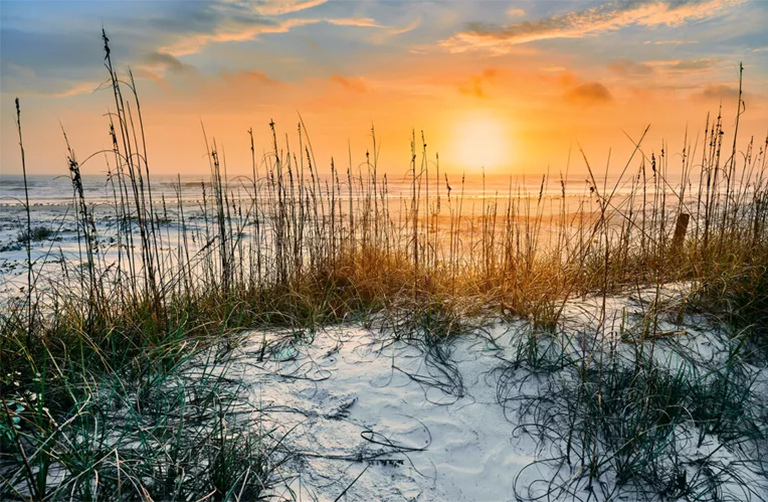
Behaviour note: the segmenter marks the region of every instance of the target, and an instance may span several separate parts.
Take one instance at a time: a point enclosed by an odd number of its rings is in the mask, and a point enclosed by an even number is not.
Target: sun
[[[478,170],[483,169],[490,171],[508,168],[512,163],[511,127],[508,121],[489,111],[476,111],[467,114],[456,121],[451,146],[452,162],[468,170]]]

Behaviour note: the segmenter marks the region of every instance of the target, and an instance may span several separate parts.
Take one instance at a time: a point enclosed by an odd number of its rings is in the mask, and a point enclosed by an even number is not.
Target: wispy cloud
[[[397,35],[407,33],[417,28],[421,25],[421,20],[420,16],[412,22],[406,26],[402,28],[391,28],[389,32],[392,34]]]
[[[372,18],[342,18],[340,19],[328,19],[324,21],[330,24],[340,26],[366,27],[375,28],[383,28],[384,26],[378,23]],[[313,20],[316,22],[321,22],[324,20]]]
[[[95,93],[103,84],[103,82],[93,81],[59,81],[44,88],[38,89],[28,89],[22,94],[26,97],[47,98],[67,98],[75,96]],[[17,82],[12,79],[8,83],[14,91],[20,90],[25,85],[21,82]]]
[[[264,35],[286,33],[296,28],[323,23],[339,27],[389,28],[370,17],[345,17],[319,16],[303,17],[304,13],[324,4],[327,0],[261,0],[254,2],[242,0],[214,0],[197,6],[195,2],[177,18],[156,20],[156,27],[164,31],[166,40],[171,40],[158,48],[157,52],[177,57],[196,53],[209,44],[220,43],[253,41]]]
[[[620,75],[627,76],[643,76],[652,74],[655,70],[652,66],[645,63],[637,62],[627,59],[617,59],[608,63],[607,67],[614,72]]]
[[[296,18],[281,20],[262,18],[255,18],[248,22],[240,20],[227,20],[214,28],[211,33],[191,34],[183,37],[177,42],[170,46],[164,47],[159,51],[176,56],[181,56],[199,52],[201,48],[211,43],[232,42],[240,42],[258,39],[261,35],[286,33],[295,28],[310,25],[324,23],[342,27],[387,28],[370,18]]]
[[[234,84],[241,85],[239,84],[248,85],[279,85],[283,82],[272,78],[262,71],[258,70],[251,70],[236,73],[224,72],[221,75],[224,81]]]
[[[143,57],[143,66],[155,70],[167,70],[174,73],[180,73],[189,70],[194,69],[194,67],[188,64],[183,63],[177,58],[170,54],[159,52],[150,52]]]
[[[266,16],[281,15],[297,12],[318,6],[327,2],[327,0],[269,0],[263,1],[256,2],[255,9],[259,13]],[[237,4],[244,3],[240,0],[235,0]]]
[[[239,42],[256,39],[259,35],[274,33],[285,33],[293,28],[318,22],[317,20],[309,19],[294,19],[278,21],[252,15],[245,17],[224,19],[214,26],[207,32],[191,33],[180,33],[174,43],[161,48],[157,51],[177,57],[199,52],[201,48],[211,43],[230,42]]]
[[[49,97],[69,97],[82,94],[89,94],[95,92],[99,87],[100,83],[90,82],[85,82],[74,86],[64,91],[57,93],[50,94]]]
[[[686,71],[699,70],[703,70],[711,68],[714,65],[715,61],[711,59],[701,59],[697,60],[687,60],[679,61],[669,67],[671,70]]]
[[[442,45],[455,52],[473,49],[508,50],[509,46],[543,40],[563,38],[580,38],[616,30],[633,25],[647,27],[664,26],[677,27],[689,22],[710,18],[722,12],[725,8],[742,2],[742,0],[636,0],[628,2],[612,2],[588,9],[534,21],[528,21],[502,26],[485,23],[468,23],[465,30],[442,42]]]
[[[368,87],[364,79],[357,77],[345,77],[338,74],[334,74],[331,78],[332,82],[348,90],[356,92],[368,92]]]
[[[659,40],[655,41],[647,40],[643,43],[646,45],[650,44],[657,45],[679,45],[696,44],[700,42],[694,40]]]
[[[651,61],[644,64],[662,70],[673,72],[697,72],[711,69],[716,65],[717,61],[713,59],[678,60],[674,59],[669,60]]]
[[[614,60],[607,64],[608,69],[619,75],[626,76],[646,76],[661,72],[666,73],[691,73],[709,70],[715,66],[717,61],[713,59],[675,60],[667,60],[640,62],[622,58]]]

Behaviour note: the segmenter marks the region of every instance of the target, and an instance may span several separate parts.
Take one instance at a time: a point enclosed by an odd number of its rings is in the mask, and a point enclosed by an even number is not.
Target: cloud
[[[572,72],[565,69],[559,70],[559,71],[555,69],[554,73],[556,73],[555,80],[562,86],[567,88],[576,86],[582,81],[577,75]]]
[[[720,100],[734,98],[738,98],[739,91],[737,87],[735,87],[723,84],[713,84],[705,87],[698,97],[708,100]]]
[[[661,40],[655,41],[647,40],[643,43],[646,45],[650,44],[657,45],[677,45],[694,44],[698,44],[699,42],[695,40]]]
[[[609,89],[599,82],[587,82],[572,89],[565,94],[566,100],[574,104],[588,105],[610,103],[613,99]]]
[[[517,8],[509,8],[511,9],[507,10],[507,14],[511,17],[520,17],[525,15],[525,11],[523,9]]]
[[[170,45],[161,48],[157,51],[175,56],[180,56],[197,53],[203,47],[211,43],[232,42],[239,42],[253,40],[264,34],[285,33],[296,27],[320,22],[314,19],[295,19],[280,21],[252,16],[250,19],[237,18],[224,20],[211,27],[210,32],[179,34],[177,41]]]
[[[48,95],[51,97],[68,97],[77,95],[82,94],[91,94],[95,92],[99,87],[100,83],[92,82],[84,82],[86,83],[77,84],[66,90],[61,92]]]
[[[413,22],[406,26],[402,28],[392,28],[388,31],[391,34],[397,35],[407,33],[415,29],[420,26],[421,22],[421,17],[417,17]]]
[[[27,81],[17,79],[17,78],[3,76],[3,92],[25,97],[48,98],[64,98],[86,94],[91,94],[97,91],[103,85],[103,81],[80,81],[57,79],[45,82],[45,85],[30,86]]]
[[[264,18],[257,15],[246,15],[242,17],[234,17],[221,21],[208,32],[195,33],[180,37],[175,44],[161,48],[160,52],[168,53],[175,56],[179,56],[197,53],[205,46],[212,43],[231,42],[241,42],[259,39],[260,35],[286,33],[295,28],[305,26],[323,23],[341,27],[387,28],[371,18],[297,18],[281,20],[273,18]]]
[[[138,80],[149,80],[153,82],[157,85],[169,91],[171,88],[170,84],[157,72],[147,67],[138,67],[132,70],[134,77]]]
[[[627,76],[642,76],[654,73],[654,68],[644,63],[640,63],[627,59],[617,59],[608,63],[607,67],[614,72],[620,75]]]
[[[693,73],[711,69],[717,62],[717,60],[711,59],[681,60],[673,60],[648,61],[645,64],[657,70],[669,73]]]
[[[720,13],[727,7],[741,2],[742,0],[635,0],[627,2],[612,2],[588,9],[534,21],[526,21],[503,26],[477,22],[469,23],[465,30],[442,42],[443,46],[454,52],[460,52],[469,49],[488,49],[498,51],[508,50],[510,46],[543,40],[565,38],[580,38],[616,30],[633,25],[647,27],[663,26],[678,27],[688,22],[710,18]]]
[[[146,66],[153,69],[167,70],[176,73],[180,73],[194,68],[193,66],[183,63],[178,59],[170,54],[159,52],[150,52],[143,57],[143,61]]]
[[[270,0],[257,2],[255,10],[261,14],[266,16],[283,15],[309,9],[325,3],[328,0]]]
[[[702,70],[711,68],[714,64],[714,60],[708,59],[701,59],[697,60],[685,60],[679,61],[669,67],[670,70],[685,71],[691,71]]]
[[[270,34],[279,34],[310,25],[325,25],[337,31],[374,29],[386,34],[391,30],[397,33],[412,29],[418,24],[394,28],[366,15],[355,16],[318,7],[324,2],[320,0],[212,0],[202,1],[168,0],[161,2],[132,2],[124,9],[115,9],[102,2],[88,2],[88,6],[56,8],[46,17],[39,14],[31,4],[19,3],[16,7],[23,15],[16,22],[4,13],[1,20],[0,73],[4,92],[11,89],[21,94],[36,93],[48,95],[71,92],[72,87],[84,81],[97,81],[104,76],[103,47],[99,25],[104,25],[113,42],[112,51],[117,67],[121,72],[127,64],[132,67],[137,78],[165,85],[164,79],[171,74],[198,72],[183,56],[197,54],[209,45],[253,41]],[[202,74],[219,64],[207,65],[208,58],[197,58]]]
[[[286,33],[296,28],[323,23],[345,27],[386,28],[374,19],[367,17],[297,17],[284,15],[302,12],[325,3],[325,0],[288,0],[248,2],[244,0],[214,0],[210,2],[187,2],[173,11],[173,15],[161,15],[150,19],[147,24],[163,33],[162,39],[165,43],[159,44],[158,52],[177,57],[200,52],[202,48],[210,44],[233,42],[243,42],[256,40],[263,35]]]
[[[235,73],[223,72],[221,75],[226,82],[237,85],[277,85],[283,83],[280,81],[272,78],[262,71],[256,70],[252,70],[250,71],[246,71]]]
[[[344,88],[348,90],[356,92],[363,93],[368,91],[368,87],[363,79],[359,77],[345,77],[338,74],[334,74],[331,78],[332,82],[339,85]]]
[[[491,83],[499,73],[497,69],[493,68],[487,68],[482,73],[470,77],[470,81],[466,84],[459,87],[459,91],[463,94],[474,96],[478,98],[486,98],[487,94],[485,90],[485,85]]]
[[[374,20],[370,18],[343,18],[339,19],[328,19],[324,21],[330,24],[340,26],[364,27],[379,28],[385,27]],[[314,20],[314,22],[321,22],[324,20]]]
[[[0,72],[4,77],[16,73],[23,68],[33,71],[36,77],[68,78],[79,79],[84,69],[96,67],[102,70],[103,52],[103,43],[97,30],[87,33],[82,32],[70,33],[36,31],[3,26],[0,32]]]

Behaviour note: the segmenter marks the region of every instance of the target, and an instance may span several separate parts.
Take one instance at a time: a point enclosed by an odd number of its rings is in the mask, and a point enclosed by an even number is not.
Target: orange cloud
[[[385,27],[374,20],[370,18],[344,18],[340,19],[329,19],[324,21],[330,24],[340,26],[364,27],[379,28]],[[320,20],[316,21],[320,23]]]
[[[579,38],[615,30],[632,25],[637,25],[649,27],[663,25],[674,27],[679,26],[687,22],[712,17],[731,5],[741,2],[743,0],[717,0],[674,2],[667,0],[648,0],[640,2],[620,3],[610,3],[578,12],[543,19],[533,22],[522,22],[500,27],[484,23],[468,23],[468,29],[440,43],[453,52],[459,52],[474,48],[482,48],[500,51],[508,50],[509,46],[542,40],[562,38]]]
[[[487,68],[481,74],[470,77],[470,82],[459,87],[459,91],[463,94],[474,96],[480,98],[486,98],[487,96],[484,86],[487,84],[491,83],[498,74],[498,70],[494,68]]]
[[[363,79],[359,77],[345,77],[338,74],[334,74],[331,78],[331,81],[337,84],[346,89],[351,91],[363,93],[368,91],[368,87]]]
[[[613,98],[608,88],[598,82],[587,82],[576,87],[567,92],[565,96],[566,100],[574,104],[588,105],[597,104],[602,104],[611,102]]]
[[[721,84],[713,84],[705,87],[698,97],[707,100],[715,100],[719,101],[724,99],[737,98],[739,93],[739,91],[737,87]]]
[[[572,72],[564,69],[557,72],[556,81],[561,85],[565,87],[572,87],[578,84],[581,80]]]
[[[255,70],[236,73],[223,72],[221,76],[228,84],[243,85],[277,85],[283,83],[280,81],[272,78],[262,71]]]

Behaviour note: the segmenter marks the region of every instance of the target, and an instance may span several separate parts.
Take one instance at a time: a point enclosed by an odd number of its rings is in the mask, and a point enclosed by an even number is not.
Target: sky
[[[67,174],[65,131],[79,159],[110,147],[107,113],[115,107],[109,90],[102,86],[107,77],[103,56],[102,26],[109,37],[116,69],[124,78],[132,70],[141,100],[151,172],[162,174],[205,174],[208,168],[203,130],[221,146],[230,175],[251,172],[249,128],[253,129],[258,154],[271,148],[270,120],[276,123],[281,146],[298,150],[297,125],[302,118],[321,169],[327,169],[333,157],[337,166],[359,165],[372,148],[372,127],[375,132],[381,170],[397,175],[409,170],[411,134],[424,135],[428,153],[446,172],[481,172],[520,175],[585,171],[585,163],[620,171],[644,130],[651,125],[642,145],[645,154],[658,153],[666,140],[668,152],[680,152],[684,139],[701,142],[708,112],[716,116],[721,106],[726,134],[732,134],[736,117],[740,61],[744,67],[744,107],[740,127],[743,149],[752,134],[762,143],[768,127],[768,0],[502,1],[363,1],[286,0],[264,1],[1,1],[0,6],[0,174],[21,172],[14,98],[20,98],[27,169],[32,174]],[[85,174],[105,171],[105,159],[97,154],[82,166]]]

